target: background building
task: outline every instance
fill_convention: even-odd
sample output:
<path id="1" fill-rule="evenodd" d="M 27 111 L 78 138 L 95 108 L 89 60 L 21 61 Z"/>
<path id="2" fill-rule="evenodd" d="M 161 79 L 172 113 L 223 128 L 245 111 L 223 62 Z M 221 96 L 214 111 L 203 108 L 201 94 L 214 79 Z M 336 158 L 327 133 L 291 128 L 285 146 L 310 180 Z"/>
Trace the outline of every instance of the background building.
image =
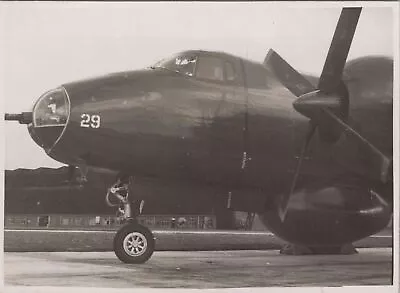
<path id="1" fill-rule="evenodd" d="M 106 192 L 115 180 L 114 175 L 96 172 L 88 172 L 88 182 L 81 186 L 75 181 L 71 183 L 68 179 L 68 167 L 62 167 L 57 169 L 43 168 L 31 170 L 26 169 L 6 170 L 5 175 L 5 226 L 16 226 L 24 224 L 26 226 L 50 226 L 55 225 L 76 226 L 77 221 L 86 226 L 105 226 L 117 225 L 116 208 L 108 207 L 105 201 Z M 141 218 L 150 226 L 164 228 L 168 226 L 166 222 L 183 218 L 187 221 L 185 226 L 194 228 L 205 227 L 204 219 L 214 219 L 212 225 L 208 224 L 208 228 L 229 229 L 235 229 L 237 224 L 234 212 L 225 207 L 226 203 L 223 199 L 210 192 L 206 192 L 181 184 L 173 184 L 156 180 L 135 178 L 134 190 L 140 198 L 145 200 L 145 204 Z M 97 216 L 99 220 L 97 224 L 91 225 Z"/>

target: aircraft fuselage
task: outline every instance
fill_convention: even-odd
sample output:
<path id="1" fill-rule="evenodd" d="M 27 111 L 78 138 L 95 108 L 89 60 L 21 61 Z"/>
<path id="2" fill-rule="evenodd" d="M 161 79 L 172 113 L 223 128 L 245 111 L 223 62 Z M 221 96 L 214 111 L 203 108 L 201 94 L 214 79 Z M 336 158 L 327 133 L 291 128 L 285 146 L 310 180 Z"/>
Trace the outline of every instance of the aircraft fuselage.
<path id="1" fill-rule="evenodd" d="M 179 181 L 193 182 L 194 186 L 203 185 L 214 186 L 220 195 L 226 197 L 231 209 L 255 211 L 259 213 L 267 226 L 280 237 L 294 243 L 309 245 L 327 245 L 349 243 L 378 231 L 389 222 L 392 207 L 387 202 L 391 195 L 391 189 L 369 179 L 368 162 L 360 150 L 346 148 L 351 137 L 344 134 L 335 142 L 326 142 L 316 137 L 311 141 L 312 146 L 306 155 L 295 192 L 289 204 L 288 218 L 282 223 L 276 208 L 281 195 L 290 191 L 290 187 L 308 126 L 309 120 L 294 109 L 292 104 L 295 97 L 279 83 L 272 73 L 261 65 L 228 54 L 199 51 L 186 51 L 184 56 L 210 56 L 230 63 L 235 73 L 227 81 L 227 72 L 222 80 L 210 80 L 180 73 L 162 67 L 114 74 L 102 77 L 64 84 L 57 93 L 63 107 L 68 109 L 63 118 L 56 117 L 52 126 L 38 126 L 36 120 L 40 118 L 38 107 L 34 109 L 33 122 L 29 126 L 30 133 L 34 140 L 45 149 L 48 155 L 61 162 L 72 165 L 82 165 L 110 169 L 140 177 L 151 177 Z M 350 115 L 366 136 L 387 153 L 392 151 L 392 97 L 390 90 L 385 98 L 372 93 L 369 100 L 359 98 L 363 93 L 351 94 L 356 92 L 357 84 L 352 85 L 350 80 L 348 86 L 350 93 Z M 60 104 L 44 103 L 51 112 Z M 371 119 L 368 113 L 375 113 L 374 127 L 370 129 Z"/>

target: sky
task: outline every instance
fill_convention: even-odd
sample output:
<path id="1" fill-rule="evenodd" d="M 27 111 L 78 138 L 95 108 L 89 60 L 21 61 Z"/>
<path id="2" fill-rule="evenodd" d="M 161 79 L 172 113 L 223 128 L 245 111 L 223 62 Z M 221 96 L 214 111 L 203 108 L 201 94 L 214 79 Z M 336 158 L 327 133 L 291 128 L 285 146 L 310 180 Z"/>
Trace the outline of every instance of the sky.
<path id="1" fill-rule="evenodd" d="M 36 99 L 45 92 L 67 82 L 109 73 L 146 67 L 177 52 L 188 49 L 198 49 L 223 51 L 257 61 L 262 62 L 269 48 L 273 48 L 299 71 L 311 73 L 317 76 L 321 73 L 341 9 L 339 4 L 246 2 L 240 3 L 184 2 L 154 3 L 50 2 L 0 2 L 0 93 L 1 109 L 8 113 L 18 113 L 31 110 Z M 369 55 L 394 56 L 394 50 L 394 4 L 371 3 L 362 11 L 348 59 Z M 42 149 L 33 142 L 25 125 L 9 122 L 1 126 L 2 134 L 5 139 L 5 169 L 49 167 L 58 167 L 62 165 L 48 157 Z"/>

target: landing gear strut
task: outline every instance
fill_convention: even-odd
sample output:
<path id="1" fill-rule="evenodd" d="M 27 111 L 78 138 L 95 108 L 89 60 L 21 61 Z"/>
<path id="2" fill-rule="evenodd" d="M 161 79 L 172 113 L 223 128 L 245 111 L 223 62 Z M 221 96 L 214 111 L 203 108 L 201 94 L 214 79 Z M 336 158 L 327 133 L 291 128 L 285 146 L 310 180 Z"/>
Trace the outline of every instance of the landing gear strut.
<path id="1" fill-rule="evenodd" d="M 113 245 L 113 249 L 117 257 L 124 263 L 137 264 L 146 262 L 153 254 L 155 246 L 155 239 L 153 233 L 146 227 L 138 223 L 136 217 L 142 212 L 144 201 L 140 201 L 139 205 L 137 201 L 131 201 L 129 196 L 131 196 L 129 187 L 133 185 L 133 179 L 125 177 L 118 178 L 116 183 L 109 189 L 106 197 L 106 201 L 108 205 L 113 207 L 118 206 L 117 214 L 120 219 L 120 221 L 126 223 L 117 232 L 114 238 Z M 111 200 L 111 196 L 118 200 L 118 203 L 113 203 Z"/>

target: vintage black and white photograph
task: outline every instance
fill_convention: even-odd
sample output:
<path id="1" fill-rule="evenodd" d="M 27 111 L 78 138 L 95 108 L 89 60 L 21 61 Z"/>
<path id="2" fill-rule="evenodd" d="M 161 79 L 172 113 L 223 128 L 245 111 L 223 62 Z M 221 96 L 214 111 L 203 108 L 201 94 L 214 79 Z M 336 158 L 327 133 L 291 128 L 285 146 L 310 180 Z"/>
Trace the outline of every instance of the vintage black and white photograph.
<path id="1" fill-rule="evenodd" d="M 53 292 L 56 288 L 64 290 L 115 289 L 208 289 L 366 286 L 381 292 L 397 292 L 398 288 L 398 229 L 397 151 L 398 97 L 398 58 L 399 50 L 398 3 L 345 2 L 341 3 L 268 2 L 0 2 L 1 91 L 4 113 L 4 292 Z"/>

